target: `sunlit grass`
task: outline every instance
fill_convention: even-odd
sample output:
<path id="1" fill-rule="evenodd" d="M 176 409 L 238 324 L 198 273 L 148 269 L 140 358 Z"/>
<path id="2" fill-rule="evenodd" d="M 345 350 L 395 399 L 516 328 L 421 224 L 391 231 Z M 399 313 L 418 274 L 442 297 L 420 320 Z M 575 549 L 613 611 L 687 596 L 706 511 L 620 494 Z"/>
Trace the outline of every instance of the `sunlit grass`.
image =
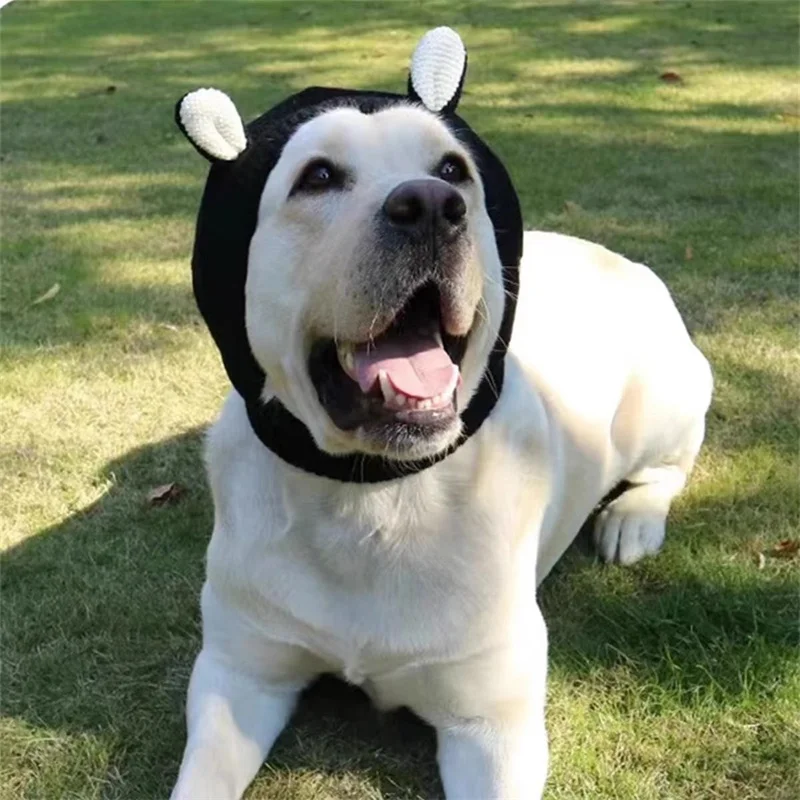
<path id="1" fill-rule="evenodd" d="M 670 285 L 698 343 L 713 363 L 717 387 L 706 444 L 692 483 L 674 508 L 668 544 L 661 556 L 630 569 L 602 568 L 573 551 L 541 591 L 552 639 L 548 721 L 553 749 L 549 798 L 790 800 L 800 755 L 800 675 L 797 645 L 798 561 L 768 555 L 780 540 L 796 537 L 798 517 L 798 160 L 797 13 L 793 2 L 470 2 L 71 2 L 20 0 L 2 11 L 2 283 L 0 287 L 0 543 L 3 547 L 3 719 L 0 725 L 0 798 L 153 798 L 166 796 L 183 746 L 182 708 L 191 661 L 198 645 L 197 599 L 212 513 L 200 462 L 201 431 L 214 416 L 228 383 L 193 303 L 188 265 L 195 217 L 206 167 L 173 126 L 172 105 L 185 91 L 210 84 L 229 92 L 249 119 L 292 91 L 314 83 L 403 90 L 409 53 L 423 30 L 443 23 L 457 27 L 470 49 L 470 73 L 460 111 L 503 157 L 517 183 L 528 225 L 589 237 L 651 265 Z M 428 798 L 438 791 L 431 733 L 403 719 L 379 722 L 359 695 L 321 688 L 303 707 L 248 796 L 264 800 Z M 175 507 L 149 508 L 147 490 L 173 480 L 189 490 Z M 679 73 L 679 85 L 659 80 L 665 70 Z M 58 294 L 35 305 L 57 283 Z"/>

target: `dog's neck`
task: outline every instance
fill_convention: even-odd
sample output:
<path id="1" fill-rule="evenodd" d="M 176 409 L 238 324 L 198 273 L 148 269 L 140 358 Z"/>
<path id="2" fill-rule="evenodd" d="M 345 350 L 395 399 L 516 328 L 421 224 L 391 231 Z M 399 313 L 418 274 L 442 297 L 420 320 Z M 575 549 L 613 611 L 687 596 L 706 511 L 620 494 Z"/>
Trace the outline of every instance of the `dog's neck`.
<path id="1" fill-rule="evenodd" d="M 411 461 L 400 461 L 363 453 L 332 455 L 319 449 L 307 427 L 275 398 L 266 403 L 258 401 L 246 401 L 247 414 L 252 428 L 261 442 L 281 459 L 293 467 L 318 476 L 349 483 L 373 483 L 398 479 L 420 472 L 443 460 L 470 438 L 478 430 L 495 406 L 503 386 L 505 361 L 505 347 L 496 347 L 490 356 L 488 364 L 478 388 L 461 416 L 463 432 L 454 444 L 437 454 L 423 460 Z"/>

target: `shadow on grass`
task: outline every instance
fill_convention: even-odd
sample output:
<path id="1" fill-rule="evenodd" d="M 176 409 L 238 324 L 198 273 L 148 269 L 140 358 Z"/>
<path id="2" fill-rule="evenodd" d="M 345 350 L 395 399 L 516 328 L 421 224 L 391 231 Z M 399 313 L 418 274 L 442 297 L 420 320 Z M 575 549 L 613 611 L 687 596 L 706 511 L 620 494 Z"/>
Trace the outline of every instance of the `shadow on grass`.
<path id="1" fill-rule="evenodd" d="M 15 9 L 7 12 L 26 48 L 18 63 L 31 70 L 45 71 L 49 65 L 60 67 L 83 63 L 87 56 L 118 61 L 159 62 L 181 67 L 184 74 L 202 74 L 208 67 L 209 57 L 217 58 L 234 37 L 249 31 L 257 33 L 265 50 L 271 45 L 285 48 L 288 56 L 307 58 L 306 39 L 296 45 L 297 31 L 308 31 L 315 37 L 326 36 L 331 50 L 347 48 L 346 37 L 373 31 L 383 32 L 385 41 L 399 30 L 421 31 L 434 25 L 473 26 L 491 31 L 515 32 L 515 44 L 523 44 L 532 58 L 557 56 L 567 52 L 578 52 L 583 58 L 601 58 L 617 52 L 629 52 L 632 40 L 640 46 L 629 55 L 643 62 L 655 55 L 659 47 L 680 45 L 676 62 L 795 67 L 792 51 L 775 46 L 775 37 L 782 31 L 789 40 L 796 24 L 796 8 L 792 0 L 773 0 L 768 7 L 759 2 L 737 2 L 733 8 L 727 0 L 654 4 L 644 7 L 625 3 L 589 2 L 577 6 L 568 0 L 543 4 L 494 3 L 491 18 L 487 20 L 484 3 L 475 0 L 454 6 L 446 0 L 389 5 L 379 0 L 360 3 L 357 15 L 342 14 L 340 7 L 318 0 L 272 2 L 268 7 L 256 0 L 240 0 L 233 15 L 227 7 L 202 6 L 202 13 L 187 14 L 180 2 L 164 2 L 155 7 L 145 0 L 117 3 L 105 30 L 98 28 L 98 11 L 92 1 L 72 1 L 61 6 L 43 5 L 26 12 L 24 22 L 15 20 Z M 68 53 L 55 53 L 42 48 L 42 31 L 55 38 L 64 37 L 76 44 Z M 241 71 L 253 65 L 252 47 L 230 51 Z M 208 49 L 189 53 L 177 46 L 208 35 Z M 177 47 L 154 55 L 153 46 L 165 37 Z M 104 38 L 119 32 L 129 41 Z"/>
<path id="2" fill-rule="evenodd" d="M 794 148 L 795 133 L 754 136 L 727 133 L 692 135 L 683 146 L 629 139 L 599 144 L 561 133 L 507 131 L 489 124 L 480 128 L 486 138 L 505 158 L 518 186 L 528 226 L 560 231 L 597 241 L 637 261 L 648 263 L 675 291 L 678 302 L 695 330 L 714 330 L 736 313 L 760 312 L 769 301 L 783 308 L 784 325 L 796 324 L 796 308 L 786 305 L 796 294 L 796 276 L 779 266 L 795 246 L 792 220 L 797 216 L 797 196 L 790 178 L 777 185 L 772 171 L 745 184 L 724 180 L 731 159 L 737 160 L 744 174 L 760 175 Z M 147 322 L 183 325 L 197 322 L 189 287 L 191 232 L 204 178 L 201 172 L 181 186 L 148 187 L 146 172 L 134 172 L 145 184 L 115 193 L 104 209 L 80 209 L 80 201 L 91 197 L 91 190 L 74 190 L 76 208 L 62 207 L 38 212 L 41 224 L 27 233 L 13 225 L 3 249 L 7 276 L 3 314 L 7 332 L 17 346 L 30 348 L 86 341 L 88 320 L 117 312 L 121 324 L 127 315 Z M 162 270 L 170 276 L 182 261 L 185 290 L 169 285 L 129 286 L 114 278 L 115 264 L 129 262 L 134 252 L 157 262 L 169 257 Z M 21 192 L 19 205 L 35 213 L 40 204 L 56 203 L 73 189 L 69 187 L 43 190 L 28 198 Z M 48 308 L 30 308 L 31 301 L 58 280 L 63 290 L 51 323 Z M 96 227 L 90 237 L 75 234 L 84 225 L 120 224 L 124 242 Z M 97 340 L 106 338 L 102 323 L 92 331 Z M 586 165 L 581 171 L 563 169 L 566 162 Z M 692 264 L 684 260 L 687 245 L 695 250 Z M 666 175 L 682 175 L 669 187 Z M 30 264 L 43 264 L 43 268 L 31 273 Z M 48 267 L 55 251 L 59 262 Z M 723 302 L 709 303 L 709 294 Z"/>
<path id="3" fill-rule="evenodd" d="M 140 798 L 163 796 L 175 776 L 184 740 L 183 707 L 190 668 L 199 646 L 198 597 L 203 571 L 203 555 L 212 524 L 212 511 L 201 467 L 201 435 L 198 431 L 141 448 L 108 465 L 102 480 L 111 479 L 113 488 L 97 503 L 6 553 L 3 574 L 4 671 L 4 714 L 43 729 L 100 737 L 111 750 L 108 774 L 92 776 L 108 782 L 114 796 Z M 551 663 L 555 674 L 573 682 L 622 665 L 630 672 L 636 698 L 676 705 L 713 700 L 721 705 L 769 698 L 796 664 L 794 613 L 796 588 L 788 572 L 768 574 L 755 570 L 744 580 L 693 572 L 686 561 L 661 569 L 658 558 L 629 570 L 599 568 L 575 548 L 542 589 L 542 601 L 551 632 Z M 428 797 L 437 785 L 433 732 L 406 713 L 380 718 L 359 691 L 327 678 L 308 692 L 293 723 L 280 739 L 271 759 L 267 782 L 309 768 L 330 775 L 345 773 L 368 780 L 388 798 Z M 727 499 L 684 508 L 672 549 L 718 547 L 717 540 L 680 542 L 694 521 L 716 518 Z M 189 491 L 175 506 L 152 508 L 144 501 L 147 490 L 166 479 L 181 482 Z"/>
<path id="4" fill-rule="evenodd" d="M 791 566 L 767 576 L 758 576 L 755 565 L 745 580 L 738 569 L 735 577 L 704 574 L 702 568 L 675 581 L 671 568 L 647 561 L 622 576 L 597 577 L 589 572 L 599 567 L 586 565 L 586 557 L 572 552 L 541 590 L 542 607 L 550 626 L 550 668 L 575 683 L 600 675 L 609 688 L 614 688 L 614 670 L 621 667 L 633 677 L 625 689 L 631 708 L 670 708 L 680 704 L 695 708 L 705 703 L 721 706 L 755 706 L 785 689 L 797 666 L 797 586 Z M 603 568 L 612 573 L 624 568 Z M 681 537 L 674 526 L 670 534 Z M 688 549 L 681 541 L 675 546 Z"/>
<path id="5" fill-rule="evenodd" d="M 489 28 L 483 5 L 362 3 L 357 17 L 328 2 L 237 3 L 235 14 L 224 3 L 204 4 L 192 14 L 187 3 L 119 2 L 100 10 L 94 2 L 7 7 L 3 12 L 4 110 L 3 160 L 9 191 L 5 204 L 4 267 L 7 275 L 3 315 L 20 348 L 83 341 L 95 298 L 70 290 L 77 283 L 111 297 L 114 263 L 147 248 L 147 242 L 177 228 L 168 253 L 153 247 L 153 258 L 189 259 L 191 230 L 206 168 L 174 128 L 171 106 L 183 92 L 209 82 L 231 93 L 247 120 L 293 91 L 314 82 L 403 90 L 408 51 L 418 31 L 443 22 L 462 28 L 473 55 L 462 112 L 506 161 L 518 186 L 528 224 L 586 236 L 649 263 L 668 278 L 677 270 L 739 286 L 741 277 L 757 272 L 771 281 L 775 248 L 787 253 L 795 246 L 787 234 L 796 220 L 796 135 L 790 120 L 783 129 L 748 133 L 725 130 L 725 122 L 774 123 L 777 110 L 768 104 L 696 102 L 684 110 L 653 102 L 660 91 L 681 92 L 658 83 L 660 69 L 734 64 L 744 70 L 794 67 L 796 10 L 793 2 L 751 3 L 691 2 L 642 6 L 558 3 L 533 6 L 494 4 Z M 174 315 L 170 305 L 124 294 L 110 301 L 147 322 L 185 325 L 190 301 Z M 50 326 L 24 308 L 56 281 L 61 283 L 62 324 Z M 115 246 L 112 233 L 78 236 L 80 226 L 106 222 L 141 231 Z M 552 59 L 568 61 L 574 69 L 540 74 L 537 66 Z M 748 284 L 736 295 L 743 306 L 756 308 L 761 300 Z M 553 103 L 561 93 L 586 85 L 591 95 Z M 618 65 L 607 75 L 597 64 L 606 58 Z M 694 262 L 686 265 L 683 255 L 688 243 L 695 249 Z M 564 212 L 565 200 L 582 210 Z M 32 274 L 29 266 L 54 264 Z M 631 92 L 642 93 L 631 107 Z"/>
<path id="6" fill-rule="evenodd" d="M 89 781 L 107 781 L 110 794 L 139 800 L 164 796 L 175 777 L 184 741 L 183 710 L 190 669 L 199 647 L 198 596 L 203 577 L 204 550 L 212 528 L 212 511 L 201 463 L 201 433 L 196 431 L 137 450 L 110 464 L 100 479 L 114 486 L 99 502 L 4 554 L 2 585 L 4 640 L 3 713 L 37 728 L 98 737 L 112 752 L 107 775 L 89 775 L 82 791 L 89 793 Z M 276 775 L 299 768 L 367 776 L 389 798 L 411 797 L 438 784 L 432 732 L 407 712 L 380 717 L 361 692 L 330 677 L 309 689 L 292 725 L 277 743 L 269 768 Z M 145 499 L 148 490 L 164 481 L 177 481 L 188 490 L 175 506 L 149 507 Z"/>

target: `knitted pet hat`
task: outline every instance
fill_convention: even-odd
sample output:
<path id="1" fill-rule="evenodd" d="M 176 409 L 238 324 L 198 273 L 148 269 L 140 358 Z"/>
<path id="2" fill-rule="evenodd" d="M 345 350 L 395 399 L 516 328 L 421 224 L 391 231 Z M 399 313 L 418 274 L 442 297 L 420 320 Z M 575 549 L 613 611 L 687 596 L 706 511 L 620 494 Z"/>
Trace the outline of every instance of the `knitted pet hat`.
<path id="1" fill-rule="evenodd" d="M 200 311 L 218 347 L 231 382 L 246 403 L 249 418 L 257 437 L 283 460 L 306 471 L 340 481 L 373 482 L 393 479 L 425 469 L 448 455 L 475 432 L 493 408 L 502 386 L 506 343 L 510 341 L 518 289 L 518 268 L 522 252 L 522 223 L 518 197 L 501 161 L 455 112 L 461 94 L 467 66 L 467 54 L 459 35 L 443 26 L 426 33 L 419 42 L 412 57 L 407 94 L 313 87 L 294 94 L 245 126 L 229 96 L 215 89 L 200 89 L 183 96 L 174 109 L 177 124 L 195 148 L 212 163 L 199 211 L 192 263 L 194 293 Z M 275 398 L 264 404 L 261 395 L 266 376 L 251 352 L 245 325 L 245 289 L 250 241 L 255 231 L 260 198 L 266 182 L 283 149 L 299 126 L 321 113 L 345 105 L 367 114 L 414 101 L 432 112 L 465 144 L 478 166 L 503 272 L 505 304 L 501 327 L 480 386 L 461 415 L 464 433 L 455 445 L 436 457 L 418 462 L 401 462 L 362 453 L 334 456 L 319 449 L 305 426 Z"/>

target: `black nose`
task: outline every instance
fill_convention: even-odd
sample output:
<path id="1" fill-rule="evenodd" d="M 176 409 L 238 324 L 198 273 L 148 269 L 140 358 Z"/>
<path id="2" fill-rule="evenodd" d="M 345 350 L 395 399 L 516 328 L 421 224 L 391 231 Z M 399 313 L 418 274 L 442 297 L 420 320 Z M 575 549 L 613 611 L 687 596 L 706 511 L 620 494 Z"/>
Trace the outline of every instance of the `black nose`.
<path id="1" fill-rule="evenodd" d="M 466 212 L 466 206 L 463 198 L 457 190 L 442 180 L 430 178 L 407 181 L 400 184 L 391 191 L 383 205 L 383 212 L 392 224 L 406 229 L 411 232 L 452 232 L 464 219 Z"/>

